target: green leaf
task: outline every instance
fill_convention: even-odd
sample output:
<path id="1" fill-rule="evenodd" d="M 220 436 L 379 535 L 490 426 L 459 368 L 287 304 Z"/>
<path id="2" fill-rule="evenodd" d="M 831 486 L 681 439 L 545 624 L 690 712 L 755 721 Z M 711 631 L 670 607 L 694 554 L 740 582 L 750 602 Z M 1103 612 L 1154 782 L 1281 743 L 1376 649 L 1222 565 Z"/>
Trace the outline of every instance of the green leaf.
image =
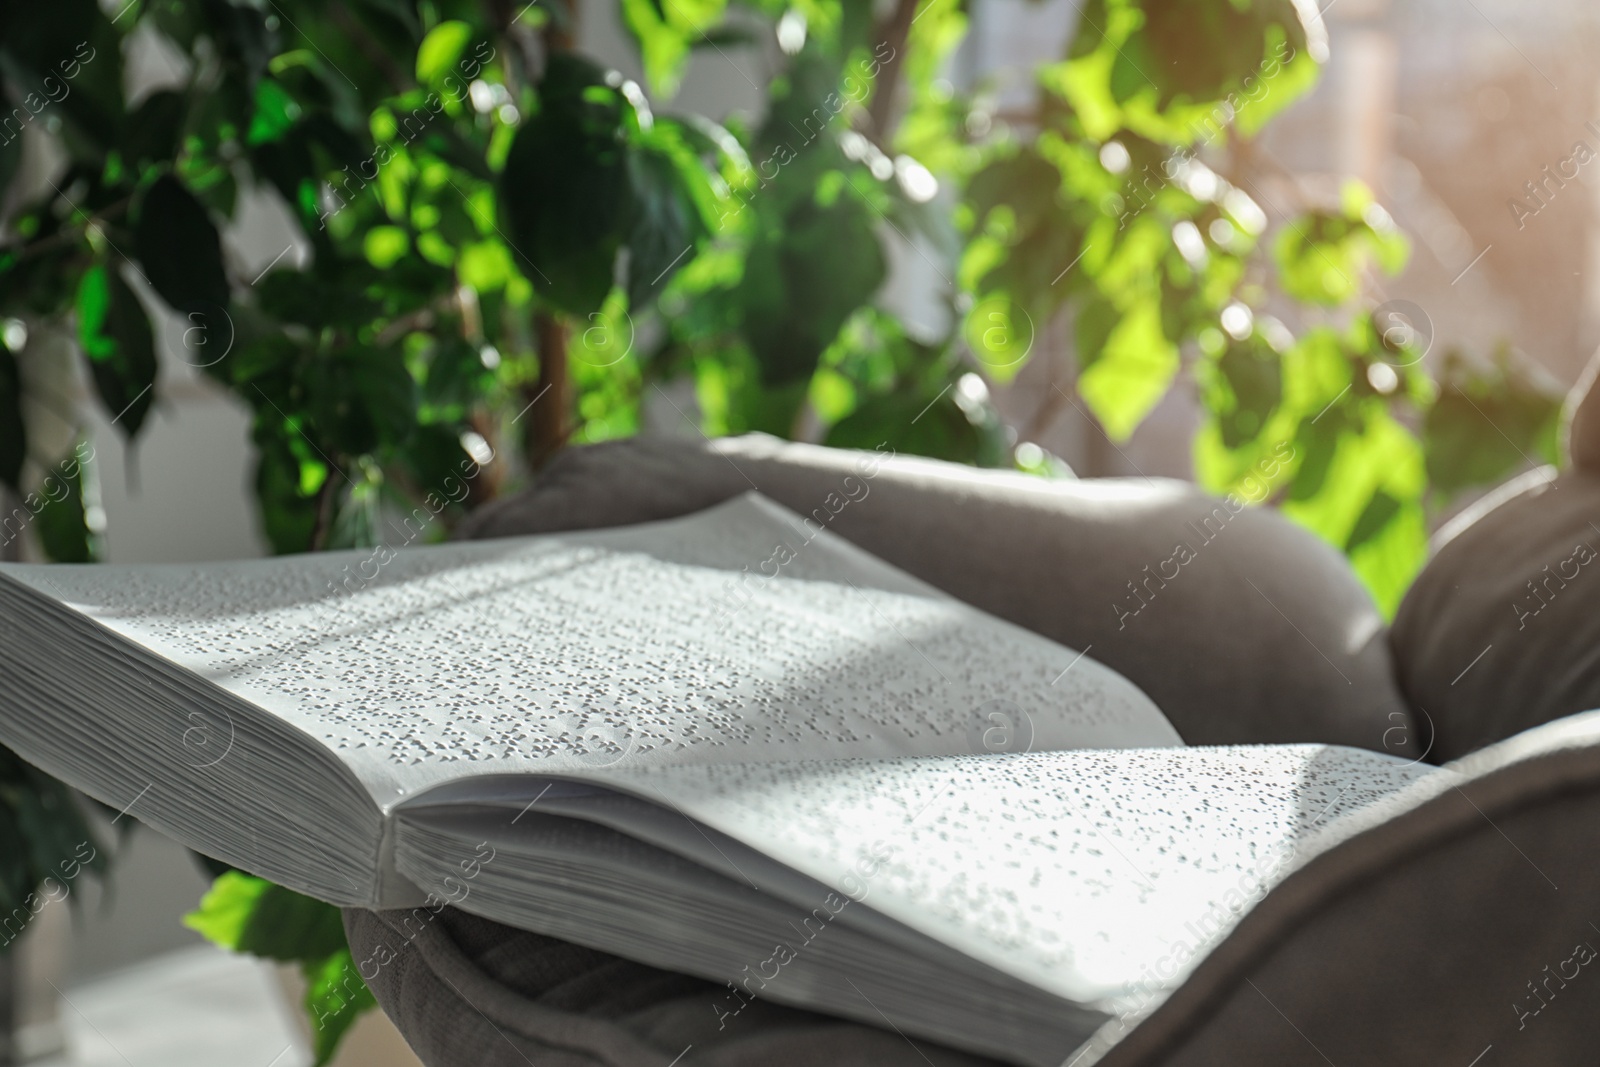
<path id="1" fill-rule="evenodd" d="M 810 379 L 819 358 L 850 315 L 871 299 L 887 274 L 887 263 L 874 228 L 875 219 L 867 205 L 854 195 L 842 195 L 825 207 L 812 200 L 801 201 L 777 226 L 763 232 L 752 247 L 738 292 L 742 313 L 742 329 L 759 364 L 764 382 L 776 386 Z"/>
<path id="2" fill-rule="evenodd" d="M 404 448 L 402 461 L 421 493 L 452 504 L 463 504 L 469 484 L 475 477 L 477 466 L 461 444 L 461 431 L 455 427 L 443 424 L 428 424 L 418 427 Z"/>
<path id="3" fill-rule="evenodd" d="M 1347 351 L 1347 338 L 1329 327 L 1313 327 L 1277 358 L 1277 377 L 1281 383 L 1280 398 L 1257 433 L 1231 447 L 1224 444 L 1224 419 L 1232 417 L 1237 402 L 1228 383 L 1202 363 L 1203 400 L 1210 413 L 1194 443 L 1193 453 L 1200 482 L 1215 493 L 1237 493 L 1253 500 L 1283 488 L 1290 500 L 1307 500 L 1321 491 L 1343 433 L 1360 425 L 1359 408 L 1369 397 L 1356 391 L 1353 374 L 1356 364 Z M 1262 340 L 1257 335 L 1245 343 L 1256 345 Z"/>
<path id="4" fill-rule="evenodd" d="M 1159 299 L 1145 299 L 1131 307 L 1110 331 L 1100 354 L 1079 353 L 1085 364 L 1078 381 L 1078 390 L 1114 441 L 1126 440 L 1166 393 L 1179 365 L 1178 350 L 1162 331 Z"/>
<path id="5" fill-rule="evenodd" d="M 0 913 L 7 921 L 0 935 L 0 957 L 7 951 L 28 919 L 50 900 L 60 900 L 64 891 L 68 903 L 82 899 L 72 892 L 85 870 L 102 877 L 109 863 L 74 794 L 67 787 L 20 759 L 14 752 L 0 746 Z"/>
<path id="6" fill-rule="evenodd" d="M 273 57 L 282 50 L 277 35 L 269 26 L 270 8 L 238 3 L 203 4 L 209 35 L 217 46 L 226 75 L 222 84 L 251 91 L 266 71 Z M 150 5 L 152 9 L 168 5 Z"/>
<path id="7" fill-rule="evenodd" d="M 1268 27 L 1266 57 L 1254 73 L 1259 83 L 1259 88 L 1241 84 L 1241 100 L 1236 110 L 1234 126 L 1242 137 L 1253 139 L 1271 119 L 1311 91 L 1320 76 L 1320 62 L 1313 54 L 1309 37 L 1296 41 L 1294 32 L 1284 33 L 1280 27 Z"/>
<path id="8" fill-rule="evenodd" d="M 350 950 L 346 947 L 321 962 L 306 962 L 302 968 L 307 984 L 305 1006 L 312 1024 L 314 1067 L 321 1067 L 331 1061 L 340 1041 L 362 1014 L 377 1007 L 376 1000 L 358 973 Z"/>
<path id="9" fill-rule="evenodd" d="M 1265 13 L 1276 6 L 1280 18 L 1286 18 L 1299 30 L 1298 20 L 1291 4 L 1250 0 L 1242 5 L 1216 0 L 1208 3 L 1149 3 L 1141 5 L 1146 21 L 1130 43 L 1150 59 L 1140 76 L 1154 78 L 1159 89 L 1158 107 L 1166 108 L 1178 99 L 1198 101 L 1221 100 L 1240 87 L 1266 54 Z"/>
<path id="10" fill-rule="evenodd" d="M 1346 554 L 1351 554 L 1380 535 L 1387 526 L 1400 515 L 1403 505 L 1402 501 L 1380 488 L 1375 491 L 1360 514 L 1343 547 Z"/>
<path id="11" fill-rule="evenodd" d="M 428 32 L 418 48 L 416 62 L 416 76 L 419 83 L 425 85 L 436 84 L 450 73 L 472 37 L 472 27 L 463 21 L 449 20 L 441 23 Z"/>
<path id="12" fill-rule="evenodd" d="M 1286 222 L 1274 246 L 1280 281 L 1286 292 L 1297 300 L 1328 306 L 1337 306 L 1354 298 L 1359 292 L 1360 265 L 1351 254 L 1353 250 L 1345 240 L 1349 228 L 1341 218 L 1313 213 Z"/>
<path id="13" fill-rule="evenodd" d="M 173 175 L 164 175 L 147 188 L 137 202 L 133 232 L 134 252 L 147 279 L 168 305 L 181 312 L 213 312 L 226 307 L 230 296 L 218 233 L 203 205 Z"/>
<path id="14" fill-rule="evenodd" d="M 635 215 L 628 236 L 627 290 L 630 308 L 642 308 L 669 283 L 672 276 L 692 259 L 695 245 L 706 235 L 706 228 L 672 157 L 661 151 L 646 149 L 629 154 L 629 167 Z"/>
<path id="15" fill-rule="evenodd" d="M 141 304 L 117 271 L 103 264 L 95 264 L 84 273 L 76 300 L 79 344 L 89 360 L 92 378 L 106 410 L 121 431 L 131 439 L 138 434 L 152 404 L 158 368 L 151 327 Z"/>
<path id="16" fill-rule="evenodd" d="M 410 252 L 410 240 L 405 230 L 395 226 L 377 226 L 368 230 L 363 239 L 363 250 L 368 262 L 380 269 L 387 269 Z"/>
<path id="17" fill-rule="evenodd" d="M 321 354 L 312 364 L 307 378 L 312 416 L 319 436 L 342 455 L 353 456 L 371 453 L 384 446 L 398 446 L 404 442 L 416 424 L 416 388 L 401 356 L 390 350 L 357 345 Z"/>
<path id="18" fill-rule="evenodd" d="M 520 127 L 511 145 L 499 180 L 500 200 L 510 240 L 520 268 L 540 293 L 562 310 L 579 317 L 598 311 L 615 280 L 616 259 L 633 213 L 624 123 L 633 110 L 620 92 L 607 85 L 603 69 L 579 57 L 561 53 L 551 56 L 540 90 L 539 110 Z"/>
<path id="19" fill-rule="evenodd" d="M 201 900 L 198 909 L 184 916 L 183 923 L 220 947 L 281 962 L 324 960 L 347 946 L 338 908 L 276 885 L 264 879 L 233 870 L 218 877 Z"/>
<path id="20" fill-rule="evenodd" d="M 297 323 L 314 328 L 333 326 L 351 326 L 369 321 L 381 313 L 381 306 L 363 285 L 359 274 L 345 265 L 338 272 L 312 273 L 278 267 L 259 280 L 253 287 L 262 310 L 283 321 Z M 373 227 L 381 233 L 387 233 L 387 227 Z M 380 245 L 387 238 L 379 237 Z"/>
<path id="21" fill-rule="evenodd" d="M 1374 202 L 1369 190 L 1356 181 L 1346 184 L 1340 212 L 1313 211 L 1286 221 L 1273 248 L 1284 290 L 1298 300 L 1334 307 L 1354 299 L 1361 291 L 1360 278 L 1370 262 L 1391 275 L 1402 269 L 1408 254 L 1408 244 L 1385 211 Z"/>
<path id="22" fill-rule="evenodd" d="M 1035 340 L 1035 329 L 1030 316 L 1005 292 L 992 292 L 974 303 L 965 318 L 962 333 L 968 347 L 992 381 L 1010 382 L 1022 369 L 1031 353 Z"/>
<path id="23" fill-rule="evenodd" d="M 1426 485 L 1422 449 L 1415 437 L 1373 400 L 1364 402 L 1361 423 L 1336 433 L 1337 439 L 1314 493 L 1291 493 L 1282 513 L 1313 531 L 1337 548 L 1349 548 L 1351 562 L 1384 613 L 1391 617 L 1407 587 L 1427 556 L 1427 529 L 1421 501 Z"/>
<path id="24" fill-rule="evenodd" d="M 1335 460 L 1339 454 L 1341 437 L 1345 429 L 1342 413 L 1301 424 L 1296 443 L 1301 459 L 1287 497 L 1292 501 L 1314 501 L 1322 494 Z"/>
<path id="25" fill-rule="evenodd" d="M 221 947 L 271 960 L 300 963 L 307 984 L 306 1007 L 312 1026 L 315 1063 L 328 1064 L 341 1038 L 360 1014 L 376 1006 L 376 1001 L 356 971 L 338 908 L 240 871 L 228 871 L 217 877 L 196 910 L 184 916 L 184 923 Z"/>
<path id="26" fill-rule="evenodd" d="M 481 350 L 458 337 L 440 338 L 431 356 L 422 386 L 424 404 L 434 410 L 446 410 L 463 417 L 468 410 L 492 389 L 495 379 L 493 370 L 486 366 Z"/>
<path id="27" fill-rule="evenodd" d="M 360 6 L 381 14 L 399 25 L 413 38 L 421 33 L 421 25 L 418 20 L 416 0 L 358 0 Z"/>
<path id="28" fill-rule="evenodd" d="M 488 240 L 466 244 L 461 248 L 456 265 L 458 274 L 463 284 L 472 288 L 481 294 L 502 289 L 514 278 L 514 261 L 506 246 L 500 240 Z"/>
<path id="29" fill-rule="evenodd" d="M 323 238 L 326 225 L 320 201 L 316 177 L 317 167 L 313 157 L 306 123 L 291 128 L 279 139 L 251 147 L 249 154 L 252 169 L 258 177 L 265 178 L 280 194 L 314 242 Z"/>
<path id="30" fill-rule="evenodd" d="M 159 90 L 147 96 L 129 118 L 123 133 L 123 151 L 129 162 L 136 164 L 162 164 L 171 162 L 177 154 L 188 107 L 188 100 L 183 93 L 172 90 Z"/>
<path id="31" fill-rule="evenodd" d="M 1446 498 L 1474 486 L 1493 484 L 1529 464 L 1555 461 L 1562 397 L 1537 385 L 1513 361 L 1509 352 L 1501 352 L 1497 365 L 1487 370 L 1471 368 L 1458 354 L 1450 351 L 1440 363 L 1441 391 L 1425 416 L 1423 428 L 1429 486 Z"/>
<path id="32" fill-rule="evenodd" d="M 1169 145 L 1216 139 L 1225 127 L 1235 124 L 1247 135 L 1310 89 L 1325 42 L 1300 19 L 1301 5 L 1288 0 L 1222 0 L 1160 3 L 1099 0 L 1084 7 L 1079 30 L 1065 62 L 1041 70 L 1041 82 L 1068 102 L 1090 137 L 1104 142 L 1121 128 Z"/>
<path id="33" fill-rule="evenodd" d="M 1101 358 L 1114 331 L 1122 318 L 1116 306 L 1104 297 L 1096 297 L 1082 307 L 1078 312 L 1075 328 L 1078 355 L 1080 364 L 1087 366 Z"/>
<path id="34" fill-rule="evenodd" d="M 1015 231 L 1025 232 L 1058 219 L 1062 177 L 1056 166 L 1032 150 L 1024 149 L 992 161 L 971 179 L 965 197 L 973 212 L 975 226 L 980 227 L 998 209 L 1004 209 L 1012 217 Z"/>
<path id="35" fill-rule="evenodd" d="M 375 547 L 379 541 L 380 515 L 379 511 L 382 501 L 382 485 L 370 475 L 370 467 L 357 470 L 358 480 L 340 493 L 332 524 L 323 540 L 323 547 L 329 550 Z M 417 536 L 429 533 L 431 523 L 423 523 Z M 434 539 L 443 533 L 443 529 L 433 528 Z M 405 536 L 414 536 L 410 531 Z"/>
<path id="36" fill-rule="evenodd" d="M 327 477 L 335 477 L 321 460 L 299 456 L 290 442 L 300 442 L 298 430 L 287 426 L 266 428 L 268 424 L 261 423 L 255 436 L 257 459 L 254 484 L 260 506 L 257 510 L 268 542 L 275 553 L 284 554 L 309 551 L 318 520 L 318 491 Z"/>
<path id="37" fill-rule="evenodd" d="M 872 451 L 887 443 L 898 452 L 987 467 L 999 467 L 1005 464 L 1009 449 L 1006 427 L 990 401 L 980 379 L 970 374 L 935 391 L 932 383 L 914 391 L 904 390 L 869 397 L 830 430 L 823 442 L 828 446 Z"/>
<path id="38" fill-rule="evenodd" d="M 68 120 L 86 155 L 98 159 L 116 145 L 126 120 L 123 111 L 123 71 L 120 34 L 94 0 L 57 0 L 51 4 L 0 3 L 0 48 L 4 49 L 13 83 L 18 90 L 25 114 L 41 114 L 47 106 Z"/>
<path id="39" fill-rule="evenodd" d="M 1262 435 L 1283 396 L 1282 357 L 1257 335 L 1252 335 L 1243 341 L 1230 343 L 1217 359 L 1207 406 L 1217 416 L 1225 448 L 1234 449 Z"/>
<path id="40" fill-rule="evenodd" d="M 1088 136 L 1097 141 L 1109 140 L 1124 124 L 1123 111 L 1111 89 L 1112 74 L 1117 62 L 1117 49 L 1141 19 L 1128 5 L 1110 6 L 1106 0 L 1091 0 L 1084 6 L 1080 22 L 1082 28 L 1075 37 L 1067 61 L 1039 69 L 1039 80 L 1047 88 L 1067 102 Z"/>
<path id="41" fill-rule="evenodd" d="M 246 143 L 253 146 L 277 141 L 294 126 L 301 113 L 300 106 L 283 86 L 275 80 L 264 78 L 257 84 L 252 119 L 245 138 Z"/>
<path id="42" fill-rule="evenodd" d="M 670 97 L 676 92 L 691 49 L 702 44 L 708 34 L 713 34 L 725 11 L 728 0 L 622 0 L 623 16 L 638 45 L 641 60 L 652 88 L 661 96 Z"/>
<path id="43" fill-rule="evenodd" d="M 20 478 L 27 451 L 27 438 L 22 409 L 22 384 L 16 357 L 0 338 L 0 480 L 17 493 L 21 493 Z"/>

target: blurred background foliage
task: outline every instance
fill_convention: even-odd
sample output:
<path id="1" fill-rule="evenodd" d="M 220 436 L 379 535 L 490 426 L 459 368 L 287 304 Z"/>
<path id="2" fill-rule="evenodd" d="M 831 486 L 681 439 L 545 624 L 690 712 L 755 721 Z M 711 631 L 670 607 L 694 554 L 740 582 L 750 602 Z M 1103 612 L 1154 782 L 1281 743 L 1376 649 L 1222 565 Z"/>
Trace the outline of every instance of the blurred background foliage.
<path id="1" fill-rule="evenodd" d="M 18 124 L 43 123 L 67 156 L 44 197 L 10 205 L 0 235 L 0 477 L 31 508 L 46 553 L 56 560 L 93 560 L 97 536 L 72 464 L 69 491 L 42 497 L 23 469 L 59 471 L 59 455 L 29 456 L 17 359 L 44 323 L 65 325 L 99 400 L 123 434 L 136 439 L 162 386 L 149 300 L 185 317 L 183 358 L 251 409 L 261 523 L 277 552 L 377 544 L 381 515 L 430 510 L 436 539 L 467 509 L 519 486 L 563 446 L 636 433 L 646 404 L 668 402 L 707 435 L 753 431 L 1071 476 L 995 410 L 989 387 L 1011 381 L 1051 329 L 1072 337 L 1076 374 L 1051 386 L 1031 427 L 1074 405 L 1118 443 L 1174 388 L 1195 389 L 1206 414 L 1193 450 L 1198 481 L 1277 508 L 1344 551 L 1387 613 L 1424 559 L 1429 521 L 1459 493 L 1555 455 L 1556 404 L 1506 354 L 1488 377 L 1451 353 L 1434 353 L 1421 309 L 1381 299 L 1382 279 L 1403 267 L 1409 244 L 1368 190 L 1352 182 L 1335 201 L 1269 199 L 1255 135 L 1316 81 L 1327 37 L 1308 0 L 1087 0 L 1062 57 L 1031 72 L 1041 90 L 1028 114 L 996 114 L 987 85 L 958 92 L 940 74 L 967 32 L 966 0 L 618 0 L 647 76 L 642 86 L 575 51 L 578 0 L 135 0 L 107 11 L 91 0 L 0 9 L 0 192 L 20 167 Z M 722 124 L 670 108 L 691 57 L 752 36 L 782 53 L 763 115 Z M 246 186 L 274 188 L 301 229 L 310 258 L 248 278 L 218 238 Z M 948 327 L 937 337 L 915 331 L 878 301 L 895 245 L 937 276 Z M 218 884 L 195 923 L 221 942 L 250 950 L 253 907 L 309 908 L 238 875 Z M 183 84 L 131 99 L 124 90 L 123 43 L 152 32 L 183 65 Z M 275 942 L 267 955 L 335 967 L 339 937 L 315 915 L 301 924 L 316 952 Z M 0 791 L 0 835 L 29 832 L 24 809 Z M 328 979 L 317 1017 L 349 999 Z M 7 897 L 28 879 L 23 868 L 0 876 Z"/>

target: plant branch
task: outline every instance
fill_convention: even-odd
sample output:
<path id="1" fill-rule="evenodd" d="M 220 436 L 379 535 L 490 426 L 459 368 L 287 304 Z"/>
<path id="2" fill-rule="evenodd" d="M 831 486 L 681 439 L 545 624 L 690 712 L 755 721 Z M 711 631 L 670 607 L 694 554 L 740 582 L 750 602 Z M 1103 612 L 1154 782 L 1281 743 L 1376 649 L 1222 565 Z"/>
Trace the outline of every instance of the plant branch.
<path id="1" fill-rule="evenodd" d="M 67 244 L 85 234 L 89 227 L 99 222 L 117 217 L 124 213 L 131 204 L 132 194 L 108 205 L 100 211 L 87 217 L 81 224 L 65 227 L 32 243 L 23 245 L 16 262 L 21 263 L 50 250 L 58 245 Z"/>
<path id="2" fill-rule="evenodd" d="M 331 5 L 328 9 L 331 19 L 351 40 L 368 61 L 374 65 L 396 93 L 403 93 L 414 86 L 414 81 L 381 44 L 373 38 L 369 30 L 342 2 Z"/>
<path id="3" fill-rule="evenodd" d="M 578 20 L 578 12 L 576 0 L 555 0 L 545 6 L 550 16 L 543 32 L 547 52 L 565 52 L 574 50 L 577 42 Z"/>
<path id="4" fill-rule="evenodd" d="M 529 421 L 524 434 L 524 451 L 530 467 L 537 470 L 564 447 L 571 432 L 568 421 L 571 398 L 567 325 L 553 312 L 543 311 L 536 314 L 534 322 L 540 374 L 535 382 L 522 390 L 528 405 L 523 416 Z"/>
<path id="5" fill-rule="evenodd" d="M 340 473 L 340 469 L 336 467 L 328 471 L 318 495 L 316 514 L 311 534 L 309 547 L 311 551 L 319 551 L 324 548 L 331 531 L 333 502 L 337 494 L 335 476 Z"/>
<path id="6" fill-rule="evenodd" d="M 374 344 L 379 347 L 384 347 L 415 331 L 432 329 L 436 321 L 436 310 L 450 305 L 455 300 L 452 293 L 435 301 L 433 305 L 418 309 L 389 322 L 379 331 L 374 340 Z"/>
<path id="7" fill-rule="evenodd" d="M 894 106 L 909 35 L 919 0 L 897 0 L 894 11 L 880 24 L 877 34 L 878 40 L 874 55 L 886 44 L 890 50 L 888 58 L 882 62 L 876 80 L 876 87 L 868 107 L 868 112 L 879 147 L 886 150 L 892 138 L 894 121 Z"/>

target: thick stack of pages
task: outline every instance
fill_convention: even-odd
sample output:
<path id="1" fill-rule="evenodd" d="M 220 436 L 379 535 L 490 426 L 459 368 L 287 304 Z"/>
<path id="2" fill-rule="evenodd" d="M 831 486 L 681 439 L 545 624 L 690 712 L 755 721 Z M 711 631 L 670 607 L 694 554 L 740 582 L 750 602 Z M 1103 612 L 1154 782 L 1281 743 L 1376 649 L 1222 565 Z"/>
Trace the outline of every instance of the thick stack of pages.
<path id="1" fill-rule="evenodd" d="M 0 740 L 44 769 L 201 851 L 333 903 L 384 908 L 455 905 L 509 923 L 729 984 L 707 1010 L 725 1023 L 753 998 L 769 998 L 875 1023 L 1023 1064 L 1057 1064 L 1157 1004 L 1267 886 L 1375 818 L 1426 771 L 1374 753 L 1320 746 L 1186 749 L 1158 709 L 1130 683 L 1090 658 L 960 604 L 753 493 L 689 518 L 608 531 L 196 566 L 0 567 Z"/>

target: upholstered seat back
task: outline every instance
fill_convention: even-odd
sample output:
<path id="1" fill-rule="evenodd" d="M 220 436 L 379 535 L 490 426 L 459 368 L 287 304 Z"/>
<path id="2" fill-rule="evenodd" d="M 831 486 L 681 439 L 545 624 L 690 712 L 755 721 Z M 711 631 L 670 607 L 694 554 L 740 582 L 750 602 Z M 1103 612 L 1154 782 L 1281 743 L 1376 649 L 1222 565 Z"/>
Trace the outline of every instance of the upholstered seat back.
<path id="1" fill-rule="evenodd" d="M 1600 763 L 1600 711 L 1547 724 L 1473 754 L 1416 785 L 1411 808 L 1320 855 L 1267 894 L 1175 993 L 1100 1060 L 1088 1055 L 1078 1067 L 1232 1067 L 1242 1064 L 1306 1067 L 1369 1063 L 1397 1067 L 1502 1063 L 1561 1065 L 1592 1062 L 1600 1030 Z"/>
<path id="2" fill-rule="evenodd" d="M 1439 531 L 1434 555 L 1406 595 L 1393 625 L 1392 644 L 1403 687 L 1424 734 L 1433 730 L 1431 760 L 1447 761 L 1533 726 L 1600 706 L 1600 389 L 1593 388 L 1600 363 L 1598 356 L 1568 402 L 1566 447 L 1570 464 L 1559 476 L 1552 468 L 1530 472 L 1485 497 Z"/>

